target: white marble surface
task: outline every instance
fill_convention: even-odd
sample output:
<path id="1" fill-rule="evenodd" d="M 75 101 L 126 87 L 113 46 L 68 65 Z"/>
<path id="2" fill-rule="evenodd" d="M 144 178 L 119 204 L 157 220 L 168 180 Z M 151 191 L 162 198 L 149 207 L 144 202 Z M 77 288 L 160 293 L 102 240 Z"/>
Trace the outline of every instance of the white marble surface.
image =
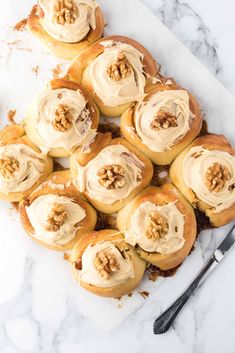
<path id="1" fill-rule="evenodd" d="M 37 264 L 14 238 L 18 236 L 2 226 L 0 230 L 0 353 L 30 352 L 35 353 L 40 352 L 47 353 L 100 352 L 149 353 L 153 351 L 195 352 L 205 353 L 216 352 L 233 353 L 235 349 L 235 338 L 233 333 L 235 328 L 235 307 L 233 302 L 235 291 L 235 286 L 232 269 L 235 264 L 234 251 L 226 258 L 218 269 L 195 295 L 185 308 L 171 331 L 161 336 L 153 336 L 152 331 L 153 319 L 159 311 L 165 308 L 184 285 L 186 281 L 208 257 L 215 245 L 211 232 L 207 232 L 201 235 L 196 250 L 179 271 L 176 278 L 170 278 L 157 284 L 157 288 L 147 300 L 138 301 L 138 308 L 119 325 L 109 331 L 106 325 L 97 325 L 102 316 L 98 309 L 95 322 L 94 314 L 89 316 L 75 295 L 69 295 L 67 291 L 62 289 L 45 270 L 43 266 Z M 235 24 L 234 15 L 235 5 L 233 0 L 223 0 L 223 8 L 219 0 L 195 1 L 197 0 L 182 1 L 142 0 L 175 34 L 231 92 L 235 94 L 235 47 L 234 38 Z M 0 27 L 4 20 L 7 25 L 12 25 L 27 14 L 25 10 L 33 1 L 27 0 L 22 7 L 13 1 L 4 2 L 0 0 L 5 11 L 0 17 Z M 10 104 L 3 99 L 4 94 L 3 90 L 10 89 L 6 80 L 1 88 L 0 107 L 1 116 Z M 232 114 L 231 97 L 211 97 L 210 104 L 219 99 L 227 99 Z M 21 99 L 21 92 L 17 98 L 12 90 L 11 103 Z M 164 69 L 173 74 L 175 65 L 169 66 Z M 234 124 L 230 129 L 230 137 L 234 139 Z M 30 96 L 31 84 L 25 82 L 27 91 Z M 28 101 L 24 101 L 22 111 L 17 111 L 18 115 L 22 114 Z M 8 216 L 15 220 L 16 216 L 13 210 Z M 160 52 L 158 57 L 164 63 L 164 55 Z M 56 63 L 51 59 L 49 69 Z M 196 268 L 191 268 L 193 263 L 196 257 Z M 6 23 L 9 17 L 16 22 Z M 1 44 L 0 57 L 5 49 Z M 1 212 L 0 218 L 7 216 Z M 29 54 L 25 50 L 26 60 Z M 222 129 L 219 124 L 215 129 Z M 176 64 L 179 58 L 174 58 Z M 177 288 L 174 293 L 171 288 Z M 203 104 L 203 97 L 199 97 Z M 48 70 L 48 76 L 52 74 Z M 190 88 L 194 86 L 193 81 Z"/>

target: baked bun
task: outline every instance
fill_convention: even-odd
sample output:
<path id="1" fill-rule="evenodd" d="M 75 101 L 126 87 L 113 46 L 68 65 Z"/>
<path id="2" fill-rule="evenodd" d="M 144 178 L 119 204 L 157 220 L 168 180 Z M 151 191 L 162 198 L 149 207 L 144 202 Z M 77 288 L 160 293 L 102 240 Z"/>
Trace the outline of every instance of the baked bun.
<path id="1" fill-rule="evenodd" d="M 151 162 L 140 152 L 122 138 L 117 138 L 112 140 L 110 134 L 100 134 L 99 132 L 95 141 L 90 145 L 90 152 L 84 153 L 79 149 L 71 156 L 71 174 L 73 182 L 81 193 L 99 210 L 105 213 L 112 213 L 119 210 L 150 183 L 153 173 L 153 168 Z"/>
<path id="2" fill-rule="evenodd" d="M 96 212 L 81 196 L 71 182 L 69 171 L 55 172 L 24 200 L 20 202 L 19 209 L 20 210 L 21 222 L 25 230 L 36 242 L 53 250 L 67 250 L 72 248 L 73 246 L 81 237 L 85 233 L 93 230 L 96 223 Z"/>
<path id="3" fill-rule="evenodd" d="M 204 212 L 209 218 L 212 225 L 218 227 L 226 224 L 235 219 L 235 151 L 223 135 L 214 135 L 212 134 L 199 137 L 178 156 L 173 163 L 170 170 L 170 176 L 173 182 L 194 207 Z"/>
<path id="4" fill-rule="evenodd" d="M 183 262 L 189 253 L 195 241 L 197 230 L 196 220 L 192 206 L 188 203 L 172 184 L 166 184 L 161 188 L 150 186 L 143 191 L 121 210 L 118 212 L 117 223 L 119 230 L 124 234 L 126 242 L 134 246 L 139 255 L 147 261 L 163 270 L 168 270 L 176 267 Z"/>
<path id="5" fill-rule="evenodd" d="M 97 129 L 99 122 L 99 112 L 95 104 L 92 99 L 79 84 L 61 79 L 53 79 L 48 85 L 44 91 L 37 97 L 28 114 L 25 127 L 28 137 L 43 151 L 54 157 L 67 157 L 78 147 L 82 146 L 84 148 L 95 138 Z"/>
<path id="6" fill-rule="evenodd" d="M 171 81 L 170 84 L 159 83 L 149 86 L 146 92 L 147 94 L 143 100 L 134 104 L 123 113 L 121 119 L 121 130 L 123 135 L 128 141 L 134 145 L 156 164 L 161 165 L 170 164 L 181 151 L 199 134 L 202 124 L 202 118 L 199 105 L 193 96 L 186 90 Z"/>
<path id="7" fill-rule="evenodd" d="M 103 230 L 89 233 L 83 236 L 74 247 L 70 259 L 72 263 L 74 276 L 83 288 L 99 296 L 112 297 L 120 297 L 134 290 L 139 284 L 143 277 L 145 269 L 145 262 L 138 256 L 133 247 L 128 244 L 124 241 L 123 236 L 120 232 L 116 230 L 105 229 Z"/>
<path id="8" fill-rule="evenodd" d="M 87 89 L 94 99 L 102 114 L 109 116 L 120 116 L 129 106 L 132 103 L 143 98 L 145 86 L 150 82 L 150 78 L 156 77 L 158 70 L 155 61 L 149 52 L 141 45 L 132 39 L 122 36 L 109 36 L 100 40 L 82 52 L 73 62 L 68 71 L 68 74 L 71 80 L 81 83 Z"/>
<path id="9" fill-rule="evenodd" d="M 71 60 L 83 50 L 99 39 L 102 35 L 104 27 L 104 19 L 100 8 L 95 1 L 91 0 L 39 0 L 37 5 L 34 6 L 28 18 L 27 24 L 32 33 L 41 40 L 48 49 L 56 56 L 63 59 Z"/>
<path id="10" fill-rule="evenodd" d="M 52 159 L 41 153 L 38 149 L 27 137 L 23 128 L 17 125 L 9 125 L 0 132 L 0 199 L 12 202 L 18 202 L 33 191 L 52 171 L 53 167 L 53 163 Z"/>

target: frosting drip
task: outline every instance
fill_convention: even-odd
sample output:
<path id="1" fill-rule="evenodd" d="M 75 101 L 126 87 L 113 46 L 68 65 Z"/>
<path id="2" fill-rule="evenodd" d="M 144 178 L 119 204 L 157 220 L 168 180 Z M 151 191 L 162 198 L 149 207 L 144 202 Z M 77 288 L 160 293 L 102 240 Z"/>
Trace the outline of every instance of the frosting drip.
<path id="1" fill-rule="evenodd" d="M 147 101 L 143 101 L 137 104 L 135 111 L 134 119 L 136 131 L 139 137 L 148 148 L 155 152 L 163 152 L 170 149 L 175 144 L 186 135 L 190 128 L 190 122 L 193 117 L 193 115 L 190 110 L 189 103 L 189 97 L 187 92 L 183 90 L 164 90 L 154 93 Z M 171 126 L 157 130 L 152 128 L 151 126 L 158 113 L 163 111 L 170 114 L 176 118 L 176 122 L 175 126 Z"/>
<path id="2" fill-rule="evenodd" d="M 115 242 L 108 241 L 104 241 L 97 244 L 93 246 L 88 246 L 83 253 L 82 258 L 82 270 L 79 271 L 79 276 L 80 280 L 89 284 L 104 288 L 118 285 L 124 283 L 129 279 L 134 277 L 134 271 L 133 264 L 128 256 L 125 260 L 122 255 L 118 249 L 115 245 Z M 119 270 L 111 275 L 110 279 L 106 279 L 101 276 L 95 265 L 95 259 L 97 254 L 102 251 L 103 252 L 108 252 L 114 256 L 119 266 Z M 117 247 L 118 245 L 117 241 L 116 243 Z"/>
<path id="3" fill-rule="evenodd" d="M 139 100 L 145 98 L 144 89 L 146 81 L 143 71 L 143 63 L 142 65 L 143 54 L 132 46 L 121 42 L 105 41 L 103 42 L 99 43 L 105 47 L 104 52 L 91 62 L 87 69 L 88 75 L 95 92 L 105 105 L 113 107 Z M 109 76 L 108 70 L 118 59 L 120 53 L 124 54 L 130 66 L 130 71 L 127 76 L 117 81 Z"/>
<path id="4" fill-rule="evenodd" d="M 80 192 L 86 192 L 90 198 L 94 199 L 106 204 L 112 204 L 117 201 L 126 198 L 141 182 L 142 177 L 141 176 L 144 165 L 138 158 L 123 145 L 119 144 L 120 145 L 111 145 L 105 148 L 92 160 L 85 166 L 83 167 L 77 164 L 77 168 L 78 174 L 77 178 L 74 182 Z M 119 188 L 109 189 L 102 185 L 100 182 L 99 172 L 107 165 L 119 165 L 124 171 L 125 182 L 123 187 Z"/>
<path id="5" fill-rule="evenodd" d="M 130 223 L 130 227 L 124 231 L 125 240 L 133 246 L 138 245 L 144 250 L 148 252 L 157 252 L 163 254 L 170 254 L 174 253 L 182 248 L 185 242 L 184 235 L 184 216 L 178 209 L 175 202 L 172 202 L 165 205 L 160 206 L 153 203 L 149 201 L 146 201 L 139 206 L 132 215 Z M 162 237 L 149 239 L 146 235 L 149 225 L 149 215 L 154 212 L 157 212 L 166 219 L 168 227 L 166 232 Z"/>
<path id="6" fill-rule="evenodd" d="M 0 192 L 7 194 L 11 192 L 23 192 L 31 188 L 38 180 L 41 176 L 44 170 L 46 162 L 46 158 L 41 154 L 36 152 L 30 147 L 24 144 L 8 144 L 10 145 L 0 146 L 0 160 L 6 156 L 11 158 L 15 158 L 17 162 L 17 169 L 12 173 L 10 177 L 5 177 L 0 171 Z"/>
<path id="7" fill-rule="evenodd" d="M 71 198 L 63 196 L 59 196 L 54 194 L 49 194 L 40 196 L 33 201 L 30 206 L 26 207 L 26 211 L 30 222 L 35 231 L 33 235 L 36 238 L 45 242 L 49 244 L 61 245 L 65 245 L 74 238 L 77 230 L 82 227 L 78 224 L 86 217 L 86 212 L 81 206 L 74 202 Z M 48 219 L 50 214 L 55 204 L 58 205 L 62 205 L 65 211 L 67 216 L 64 222 L 58 230 L 54 231 L 47 231 Z"/>
<path id="8" fill-rule="evenodd" d="M 67 23 L 61 24 L 56 21 L 56 13 L 55 8 L 57 1 L 55 0 L 39 0 L 39 4 L 42 9 L 44 13 L 44 17 L 40 20 L 45 31 L 54 38 L 59 41 L 70 43 L 76 43 L 82 41 L 86 37 L 90 30 L 96 28 L 96 18 L 95 11 L 98 5 L 95 1 L 91 0 L 74 0 L 74 3 L 77 8 L 78 15 L 75 19 L 73 23 Z"/>
<path id="9" fill-rule="evenodd" d="M 184 181 L 187 187 L 191 189 L 196 195 L 198 199 L 203 201 L 209 205 L 214 208 L 213 212 L 217 213 L 228 208 L 235 203 L 235 157 L 226 152 L 218 150 L 207 150 L 200 146 L 196 146 L 191 148 L 185 157 L 183 163 L 183 175 Z M 230 176 L 229 180 L 226 180 L 222 189 L 218 192 L 209 190 L 204 181 L 209 167 L 216 163 L 228 169 Z"/>
<path id="10" fill-rule="evenodd" d="M 92 121 L 89 110 L 86 107 L 87 103 L 82 93 L 78 90 L 76 91 L 64 88 L 54 90 L 49 88 L 47 88 L 38 98 L 36 103 L 33 108 L 34 126 L 40 138 L 41 142 L 40 148 L 46 152 L 54 148 L 63 148 L 70 151 L 76 147 L 89 145 L 89 143 L 96 137 L 96 129 L 91 129 Z M 68 110 L 70 120 L 67 128 L 60 129 L 56 128 L 54 123 L 56 118 L 58 118 L 58 110 L 64 107 Z"/>

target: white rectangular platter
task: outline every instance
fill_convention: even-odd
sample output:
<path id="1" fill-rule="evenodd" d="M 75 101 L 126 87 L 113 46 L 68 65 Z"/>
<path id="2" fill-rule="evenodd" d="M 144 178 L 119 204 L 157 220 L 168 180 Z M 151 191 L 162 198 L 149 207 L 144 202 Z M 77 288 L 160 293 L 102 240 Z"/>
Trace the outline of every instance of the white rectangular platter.
<path id="1" fill-rule="evenodd" d="M 65 290 L 75 299 L 78 311 L 83 316 L 90 319 L 105 330 L 113 328 L 124 321 L 127 317 L 141 308 L 143 315 L 149 316 L 147 305 L 145 310 L 145 305 L 148 300 L 156 300 L 155 311 L 156 315 L 182 290 L 210 255 L 230 227 L 226 226 L 221 229 L 205 231 L 200 235 L 196 243 L 196 248 L 172 278 L 160 278 L 155 282 L 151 282 L 146 278 L 138 290 L 130 297 L 125 297 L 120 300 L 101 298 L 94 296 L 80 288 L 73 278 L 69 265 L 63 258 L 63 254 L 45 249 L 34 243 L 24 232 L 21 228 L 18 214 L 12 211 L 7 203 L 0 202 L 0 236 L 10 236 L 27 249 L 28 254 L 34 258 L 48 273 L 59 290 Z M 192 92 L 199 101 L 211 132 L 226 134 L 231 143 L 235 144 L 235 135 L 232 127 L 234 123 L 235 99 L 212 75 L 175 37 L 148 9 L 137 0 L 100 0 L 99 2 L 103 10 L 107 24 L 105 28 L 105 35 L 118 34 L 127 35 L 139 41 L 150 50 L 156 59 L 162 66 L 162 73 L 174 77 L 177 82 Z M 8 0 L 5 11 L 0 12 L 0 110 L 1 116 L 0 127 L 7 123 L 7 112 L 11 109 L 17 109 L 16 121 L 21 121 L 24 117 L 26 111 L 34 96 L 42 90 L 49 79 L 53 78 L 53 68 L 60 64 L 64 71 L 69 64 L 58 60 L 47 53 L 45 48 L 27 31 L 18 32 L 9 27 L 21 19 L 18 12 L 11 10 L 17 5 L 14 0 Z M 28 0 L 20 3 L 21 16 L 26 16 L 35 0 Z M 144 299 L 137 291 L 148 291 L 150 295 L 148 299 Z"/>

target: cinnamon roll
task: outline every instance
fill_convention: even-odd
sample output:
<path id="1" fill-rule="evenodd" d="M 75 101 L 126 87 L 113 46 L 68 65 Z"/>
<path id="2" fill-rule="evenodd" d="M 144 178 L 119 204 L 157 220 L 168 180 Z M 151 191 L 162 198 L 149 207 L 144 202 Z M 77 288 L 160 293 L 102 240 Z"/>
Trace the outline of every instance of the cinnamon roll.
<path id="1" fill-rule="evenodd" d="M 104 19 L 100 8 L 96 1 L 92 0 L 39 0 L 37 5 L 33 7 L 27 22 L 29 28 L 34 35 L 39 38 L 54 55 L 64 59 L 71 60 L 80 52 L 99 39 L 102 35 L 104 27 Z"/>
<path id="2" fill-rule="evenodd" d="M 52 172 L 53 166 L 52 160 L 48 157 L 40 152 L 36 146 L 26 137 L 24 129 L 21 127 L 16 125 L 12 125 L 4 128 L 0 133 L 0 197 L 1 199 L 13 202 L 18 202 L 30 193 L 36 187 Z"/>
<path id="3" fill-rule="evenodd" d="M 168 270 L 176 267 L 187 257 L 195 241 L 197 230 L 195 215 L 192 207 L 177 190 L 172 184 L 166 184 L 160 188 L 149 186 L 137 196 L 121 210 L 118 212 L 117 221 L 118 228 L 124 235 L 126 242 L 134 246 L 139 255 L 147 261 L 163 270 Z"/>
<path id="4" fill-rule="evenodd" d="M 121 118 L 121 130 L 123 135 L 128 141 L 136 146 L 149 158 L 155 163 L 161 165 L 170 164 L 179 153 L 199 134 L 202 123 L 202 119 L 200 109 L 198 104 L 194 97 L 187 91 L 174 83 L 169 84 L 160 83 L 148 86 L 147 93 L 144 99 L 128 108 L 123 114 Z"/>
<path id="5" fill-rule="evenodd" d="M 43 152 L 55 157 L 65 157 L 70 155 L 76 148 L 81 146 L 85 149 L 95 138 L 97 129 L 99 122 L 99 112 L 95 104 L 89 95 L 84 90 L 81 86 L 75 83 L 61 79 L 55 79 L 50 82 L 48 86 L 37 98 L 29 111 L 25 126 L 26 132 L 28 136 Z"/>
<path id="6" fill-rule="evenodd" d="M 158 69 L 154 60 L 150 53 L 141 45 L 132 39 L 121 36 L 110 36 L 100 40 L 81 53 L 74 61 L 68 71 L 69 77 L 74 81 L 81 83 L 91 94 L 100 110 L 104 115 L 111 116 L 120 116 L 127 108 L 133 102 L 144 98 L 145 94 L 144 92 L 146 84 L 150 82 L 150 79 L 156 76 Z"/>
<path id="7" fill-rule="evenodd" d="M 119 297 L 128 293 L 135 289 L 139 284 L 143 277 L 145 269 L 145 262 L 140 258 L 132 247 L 124 241 L 123 236 L 120 232 L 116 230 L 105 229 L 101 231 L 88 233 L 82 237 L 74 247 L 70 259 L 75 277 L 82 287 L 91 292 L 97 295 L 108 297 Z"/>
<path id="8" fill-rule="evenodd" d="M 71 182 L 69 171 L 55 172 L 34 191 L 24 200 L 20 202 L 19 211 L 20 209 L 21 222 L 26 232 L 38 243 L 54 250 L 66 250 L 71 249 L 76 242 L 80 239 L 82 235 L 94 229 L 96 222 L 96 212 L 81 196 Z"/>
<path id="9" fill-rule="evenodd" d="M 95 142 L 90 147 L 90 152 L 83 154 L 79 148 L 71 158 L 71 175 L 74 183 L 80 192 L 84 194 L 97 209 L 105 213 L 113 213 L 120 209 L 150 183 L 153 172 L 153 168 L 151 163 L 142 153 L 137 150 L 122 138 L 118 138 L 111 140 L 110 134 L 99 134 Z"/>
<path id="10" fill-rule="evenodd" d="M 212 225 L 218 227 L 228 223 L 235 219 L 235 151 L 223 135 L 211 135 L 200 136 L 177 157 L 171 167 L 170 174 L 172 181 L 179 189 L 182 193 L 192 204 L 195 207 L 206 213 L 209 218 Z"/>

